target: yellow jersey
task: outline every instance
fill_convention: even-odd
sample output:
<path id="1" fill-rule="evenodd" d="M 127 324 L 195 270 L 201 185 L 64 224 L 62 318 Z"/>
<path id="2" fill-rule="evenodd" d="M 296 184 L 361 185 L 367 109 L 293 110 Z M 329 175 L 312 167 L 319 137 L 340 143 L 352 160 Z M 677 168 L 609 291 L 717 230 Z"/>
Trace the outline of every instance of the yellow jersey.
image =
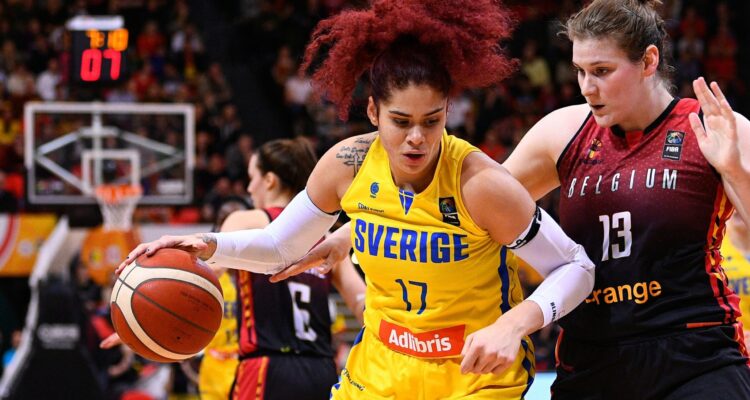
<path id="1" fill-rule="evenodd" d="M 732 244 L 728 235 L 722 240 L 721 252 L 723 259 L 722 265 L 729 282 L 730 287 L 740 298 L 740 310 L 742 314 L 740 318 L 738 318 L 741 322 L 745 330 L 750 330 L 750 260 L 735 247 Z"/>
<path id="2" fill-rule="evenodd" d="M 234 272 L 226 271 L 219 278 L 224 298 L 224 314 L 219 328 L 215 336 L 205 349 L 199 372 L 199 388 L 201 399 L 228 399 L 231 388 L 239 362 L 238 357 L 239 348 L 238 341 L 238 326 L 237 322 L 238 312 L 237 290 L 232 276 Z"/>
<path id="3" fill-rule="evenodd" d="M 461 195 L 460 180 L 462 164 L 468 154 L 479 150 L 465 141 L 444 133 L 441 142 L 441 152 L 431 183 L 421 193 L 412 193 L 396 186 L 392 179 L 388 156 L 378 137 L 372 144 L 360 170 L 342 199 L 342 207 L 351 219 L 353 248 L 366 276 L 367 289 L 366 294 L 365 326 L 376 334 L 384 344 L 394 351 L 422 358 L 458 357 L 467 335 L 494 322 L 503 313 L 524 299 L 515 264 L 508 265 L 509 253 L 472 220 L 466 209 Z"/>

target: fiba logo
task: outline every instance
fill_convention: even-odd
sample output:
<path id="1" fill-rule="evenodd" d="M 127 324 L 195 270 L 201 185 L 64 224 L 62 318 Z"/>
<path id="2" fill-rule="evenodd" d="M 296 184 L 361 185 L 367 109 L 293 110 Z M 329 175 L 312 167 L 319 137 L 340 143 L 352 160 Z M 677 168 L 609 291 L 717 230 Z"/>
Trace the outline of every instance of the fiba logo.
<path id="1" fill-rule="evenodd" d="M 377 193 L 379 192 L 379 183 L 377 182 L 372 182 L 370 186 L 370 197 L 374 199 L 375 198 L 377 197 Z"/>

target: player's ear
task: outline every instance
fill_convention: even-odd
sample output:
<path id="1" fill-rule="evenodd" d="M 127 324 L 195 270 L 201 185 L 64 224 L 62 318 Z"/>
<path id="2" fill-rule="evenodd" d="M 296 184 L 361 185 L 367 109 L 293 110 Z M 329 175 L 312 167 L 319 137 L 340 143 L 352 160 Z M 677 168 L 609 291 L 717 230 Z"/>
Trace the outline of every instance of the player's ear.
<path id="1" fill-rule="evenodd" d="M 271 190 L 277 188 L 281 183 L 280 178 L 275 173 L 271 172 L 268 172 L 263 175 L 263 183 L 266 188 L 266 190 Z"/>
<path id="2" fill-rule="evenodd" d="M 644 53 L 643 59 L 644 65 L 644 76 L 651 76 L 657 73 L 659 64 L 659 50 L 656 46 L 652 44 L 647 47 Z"/>
<path id="3" fill-rule="evenodd" d="M 369 96 L 368 101 L 367 111 L 367 115 L 372 125 L 376 127 L 378 126 L 378 111 L 377 104 L 374 100 L 372 96 Z"/>

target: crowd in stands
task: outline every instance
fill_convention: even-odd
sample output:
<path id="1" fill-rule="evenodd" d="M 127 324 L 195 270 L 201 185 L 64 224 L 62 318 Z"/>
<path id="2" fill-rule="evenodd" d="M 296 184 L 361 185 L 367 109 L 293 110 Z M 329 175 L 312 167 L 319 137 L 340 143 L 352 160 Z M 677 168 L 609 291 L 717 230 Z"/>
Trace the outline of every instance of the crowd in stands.
<path id="1" fill-rule="evenodd" d="M 189 0 L 0 0 L 0 202 L 1 212 L 31 210 L 25 201 L 22 122 L 24 104 L 29 100 L 74 101 L 97 99 L 109 102 L 139 103 L 144 102 L 193 103 L 196 117 L 195 164 L 195 200 L 190 213 L 178 208 L 165 217 L 146 212 L 137 215 L 144 220 L 163 218 L 157 222 L 212 222 L 222 199 L 231 196 L 246 196 L 246 167 L 257 140 L 251 121 L 245 121 L 222 62 L 228 58 L 211 52 L 206 43 L 206 27 Z M 545 114 L 560 107 L 583 102 L 571 63 L 571 43 L 559 34 L 561 22 L 580 7 L 581 1 L 526 0 L 505 2 L 513 9 L 519 22 L 512 42 L 504 44 L 508 52 L 519 60 L 518 72 L 510 79 L 487 89 L 463 92 L 450 100 L 448 130 L 469 140 L 497 161 L 503 161 L 529 128 Z M 223 14 L 227 24 L 241 22 L 253 24 L 274 40 L 247 50 L 259 53 L 253 58 L 266 67 L 275 108 L 282 109 L 288 131 L 278 133 L 284 136 L 307 136 L 321 153 L 342 138 L 371 130 L 363 111 L 366 104 L 367 82 L 362 82 L 356 92 L 349 121 L 340 122 L 332 105 L 314 95 L 308 75 L 298 70 L 301 53 L 316 21 L 360 2 L 343 0 L 253 0 L 240 2 Z M 735 11 L 741 0 L 665 0 L 661 6 L 673 43 L 672 57 L 674 94 L 692 98 L 691 80 L 700 75 L 718 81 L 736 110 L 748 115 L 749 104 L 741 56 L 748 46 L 737 38 L 744 34 L 741 15 Z M 127 62 L 131 73 L 126 83 L 95 93 L 69 85 L 70 53 L 64 23 L 73 16 L 82 15 L 123 15 L 131 36 Z M 537 346 L 537 370 L 554 369 L 554 326 L 543 332 Z M 554 195 L 542 202 L 552 215 L 556 215 Z"/>

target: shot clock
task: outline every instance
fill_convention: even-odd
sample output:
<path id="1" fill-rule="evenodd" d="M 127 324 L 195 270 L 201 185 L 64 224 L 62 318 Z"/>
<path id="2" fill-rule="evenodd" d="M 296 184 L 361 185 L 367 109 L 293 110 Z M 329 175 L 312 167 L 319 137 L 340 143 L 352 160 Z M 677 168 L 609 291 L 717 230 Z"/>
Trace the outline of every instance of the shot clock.
<path id="1" fill-rule="evenodd" d="M 68 21 L 67 25 L 71 39 L 71 82 L 82 84 L 115 84 L 126 78 L 127 72 L 126 52 L 129 44 L 129 32 L 124 27 L 124 19 L 120 16 L 78 16 Z"/>

